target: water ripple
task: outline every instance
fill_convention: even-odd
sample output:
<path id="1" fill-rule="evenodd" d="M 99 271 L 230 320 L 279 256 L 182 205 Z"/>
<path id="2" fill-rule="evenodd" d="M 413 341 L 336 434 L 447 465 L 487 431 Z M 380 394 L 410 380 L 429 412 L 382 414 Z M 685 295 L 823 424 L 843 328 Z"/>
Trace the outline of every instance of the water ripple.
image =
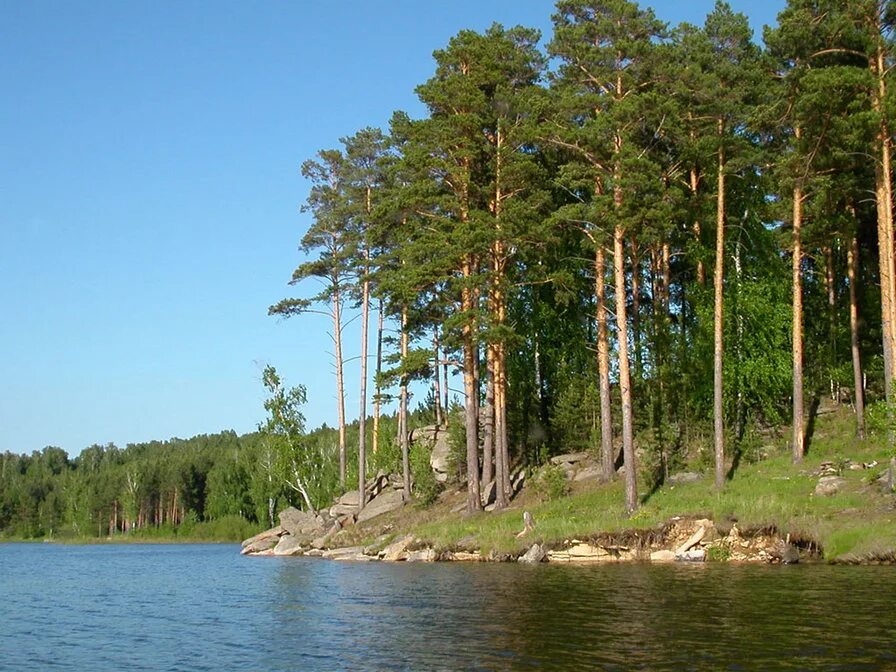
<path id="1" fill-rule="evenodd" d="M 348 564 L 301 558 L 243 558 L 234 546 L 69 546 L 0 544 L 0 670 L 64 669 L 75 670 L 378 670 L 863 670 L 896 669 L 896 655 L 890 646 L 896 631 L 896 572 L 887 567 L 775 567 L 623 565 L 600 567 L 422 564 Z"/>

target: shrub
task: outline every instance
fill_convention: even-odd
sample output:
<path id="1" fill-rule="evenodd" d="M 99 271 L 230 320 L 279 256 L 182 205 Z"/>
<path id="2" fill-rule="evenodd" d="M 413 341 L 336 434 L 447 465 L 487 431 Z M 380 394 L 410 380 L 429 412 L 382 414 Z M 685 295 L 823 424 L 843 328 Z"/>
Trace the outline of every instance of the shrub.
<path id="1" fill-rule="evenodd" d="M 542 467 L 535 472 L 532 481 L 532 486 L 533 490 L 538 497 L 543 500 L 555 500 L 568 494 L 569 488 L 568 482 L 565 471 L 559 466 L 549 464 Z"/>

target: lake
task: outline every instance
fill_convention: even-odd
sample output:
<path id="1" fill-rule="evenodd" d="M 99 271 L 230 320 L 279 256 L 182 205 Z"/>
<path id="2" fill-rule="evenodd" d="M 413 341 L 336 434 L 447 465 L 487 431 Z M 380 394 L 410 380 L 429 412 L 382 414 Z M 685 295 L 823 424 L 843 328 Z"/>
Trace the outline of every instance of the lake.
<path id="1" fill-rule="evenodd" d="M 239 556 L 237 545 L 108 545 L 0 544 L 0 670 L 532 670 L 869 670 L 896 669 L 896 567 L 674 565 L 654 566 L 643 564 L 580 567 L 491 564 L 348 564 L 317 559 Z"/>

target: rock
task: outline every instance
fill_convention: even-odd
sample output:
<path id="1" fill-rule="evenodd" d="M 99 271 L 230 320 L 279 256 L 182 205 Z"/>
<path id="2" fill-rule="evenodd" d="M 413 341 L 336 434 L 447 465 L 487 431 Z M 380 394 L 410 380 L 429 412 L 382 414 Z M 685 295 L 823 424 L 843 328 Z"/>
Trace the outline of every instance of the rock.
<path id="1" fill-rule="evenodd" d="M 617 559 L 610 553 L 603 548 L 584 543 L 580 543 L 564 550 L 554 551 L 550 551 L 547 555 L 549 562 L 576 562 L 580 563 L 595 562 L 602 562 Z"/>
<path id="2" fill-rule="evenodd" d="M 494 480 L 491 480 L 482 490 L 482 503 L 484 507 L 489 505 L 495 502 L 496 496 L 496 484 Z"/>
<path id="3" fill-rule="evenodd" d="M 341 531 L 342 527 L 338 521 L 334 521 L 328 531 L 323 535 L 317 537 L 312 540 L 310 544 L 312 548 L 324 549 L 335 537 Z"/>
<path id="4" fill-rule="evenodd" d="M 451 513 L 459 513 L 463 511 L 467 508 L 467 504 L 466 501 L 462 501 L 453 507 L 452 506 Z"/>
<path id="5" fill-rule="evenodd" d="M 382 492 L 385 488 L 389 487 L 390 482 L 389 480 L 389 476 L 380 471 L 376 476 L 368 481 L 365 488 L 367 493 L 368 501 L 374 498 Z"/>
<path id="6" fill-rule="evenodd" d="M 273 549 L 273 555 L 278 556 L 291 556 L 302 555 L 303 551 L 302 543 L 300 538 L 285 533 L 279 540 L 277 544 Z"/>
<path id="7" fill-rule="evenodd" d="M 574 477 L 574 481 L 578 482 L 580 481 L 598 479 L 602 476 L 602 468 L 598 466 L 590 466 L 582 469 L 577 472 Z"/>
<path id="8" fill-rule="evenodd" d="M 313 548 L 307 551 L 306 551 L 304 555 L 310 557 L 322 557 L 323 553 L 324 552 L 320 549 Z"/>
<path id="9" fill-rule="evenodd" d="M 280 526 L 290 535 L 297 537 L 299 536 L 320 533 L 324 528 L 323 519 L 316 513 L 305 511 L 301 511 L 293 507 L 288 507 L 279 513 Z"/>
<path id="10" fill-rule="evenodd" d="M 459 551 L 455 551 L 450 554 L 450 558 L 452 561 L 469 562 L 478 562 L 482 560 L 480 553 L 477 551 L 473 552 Z"/>
<path id="11" fill-rule="evenodd" d="M 414 429 L 410 432 L 409 439 L 412 442 L 417 442 L 423 440 L 428 440 L 432 441 L 439 432 L 440 430 L 439 426 L 435 425 L 431 425 Z"/>
<path id="12" fill-rule="evenodd" d="M 359 490 L 350 490 L 337 498 L 336 503 L 354 508 L 357 508 L 359 501 Z"/>
<path id="13" fill-rule="evenodd" d="M 357 515 L 357 522 L 363 522 L 378 516 L 397 509 L 404 505 L 404 499 L 402 491 L 387 489 L 368 503 L 362 511 Z"/>
<path id="14" fill-rule="evenodd" d="M 434 562 L 436 559 L 436 553 L 434 549 L 430 548 L 409 552 L 408 551 L 406 558 L 406 562 Z"/>
<path id="15" fill-rule="evenodd" d="M 679 485 L 696 482 L 702 478 L 701 474 L 694 472 L 681 472 L 669 476 L 669 477 L 665 482 L 670 485 Z"/>
<path id="16" fill-rule="evenodd" d="M 833 476 L 824 476 L 820 478 L 816 486 L 814 493 L 817 496 L 830 496 L 839 492 L 842 487 L 846 484 L 846 480 L 841 477 L 831 475 Z"/>
<path id="17" fill-rule="evenodd" d="M 784 564 L 798 564 L 800 559 L 799 549 L 794 545 L 789 543 L 785 543 L 781 551 L 780 556 L 781 562 Z"/>
<path id="18" fill-rule="evenodd" d="M 430 465 L 435 475 L 437 482 L 443 483 L 448 481 L 449 475 L 449 464 L 450 448 L 448 438 L 448 433 L 445 431 L 437 431 L 431 440 L 432 445 L 432 449 L 430 457 Z"/>
<path id="19" fill-rule="evenodd" d="M 384 548 L 379 554 L 380 558 L 385 561 L 393 562 L 407 559 L 407 549 L 414 541 L 413 535 L 406 535 Z"/>
<path id="20" fill-rule="evenodd" d="M 282 527 L 278 526 L 269 530 L 263 532 L 242 542 L 241 554 L 254 554 L 273 549 L 279 541 L 280 536 L 285 533 Z"/>
<path id="21" fill-rule="evenodd" d="M 542 562 L 545 557 L 546 553 L 540 544 L 533 544 L 525 554 L 518 558 L 518 562 L 525 564 L 538 564 Z"/>
<path id="22" fill-rule="evenodd" d="M 650 560 L 653 562 L 672 562 L 676 560 L 676 555 L 674 551 L 668 550 L 661 550 L 650 553 Z"/>
<path id="23" fill-rule="evenodd" d="M 685 562 L 704 562 L 706 558 L 706 553 L 705 549 L 700 548 L 698 549 L 693 549 L 680 554 L 676 554 L 676 559 Z"/>
<path id="24" fill-rule="evenodd" d="M 571 453 L 559 455 L 551 458 L 550 463 L 557 465 L 562 465 L 563 463 L 574 464 L 586 460 L 589 456 L 589 452 L 579 452 L 575 453 Z"/>
<path id="25" fill-rule="evenodd" d="M 359 546 L 354 546 L 352 547 L 345 547 L 328 550 L 324 550 L 322 553 L 322 557 L 329 559 L 340 560 L 353 560 L 367 558 L 363 554 L 363 547 Z"/>
<path id="26" fill-rule="evenodd" d="M 357 504 L 351 505 L 338 503 L 329 508 L 329 515 L 333 518 L 337 518 L 348 515 L 352 515 L 357 512 Z"/>
<path id="27" fill-rule="evenodd" d="M 621 465 L 616 471 L 616 475 L 623 476 L 625 473 L 625 465 Z"/>

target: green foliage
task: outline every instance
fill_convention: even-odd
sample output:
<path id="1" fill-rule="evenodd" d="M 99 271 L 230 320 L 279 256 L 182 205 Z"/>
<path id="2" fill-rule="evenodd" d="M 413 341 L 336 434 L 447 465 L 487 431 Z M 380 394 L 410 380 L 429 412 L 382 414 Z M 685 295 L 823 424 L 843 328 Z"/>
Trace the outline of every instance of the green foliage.
<path id="1" fill-rule="evenodd" d="M 436 501 L 441 490 L 441 485 L 437 482 L 430 464 L 431 447 L 418 440 L 411 445 L 409 457 L 412 477 L 413 477 L 413 492 L 419 503 L 423 506 L 429 506 Z"/>
<path id="2" fill-rule="evenodd" d="M 551 501 L 562 497 L 569 493 L 569 483 L 564 470 L 559 465 L 548 464 L 541 467 L 535 471 L 531 479 L 531 486 L 537 497 L 543 501 Z"/>

